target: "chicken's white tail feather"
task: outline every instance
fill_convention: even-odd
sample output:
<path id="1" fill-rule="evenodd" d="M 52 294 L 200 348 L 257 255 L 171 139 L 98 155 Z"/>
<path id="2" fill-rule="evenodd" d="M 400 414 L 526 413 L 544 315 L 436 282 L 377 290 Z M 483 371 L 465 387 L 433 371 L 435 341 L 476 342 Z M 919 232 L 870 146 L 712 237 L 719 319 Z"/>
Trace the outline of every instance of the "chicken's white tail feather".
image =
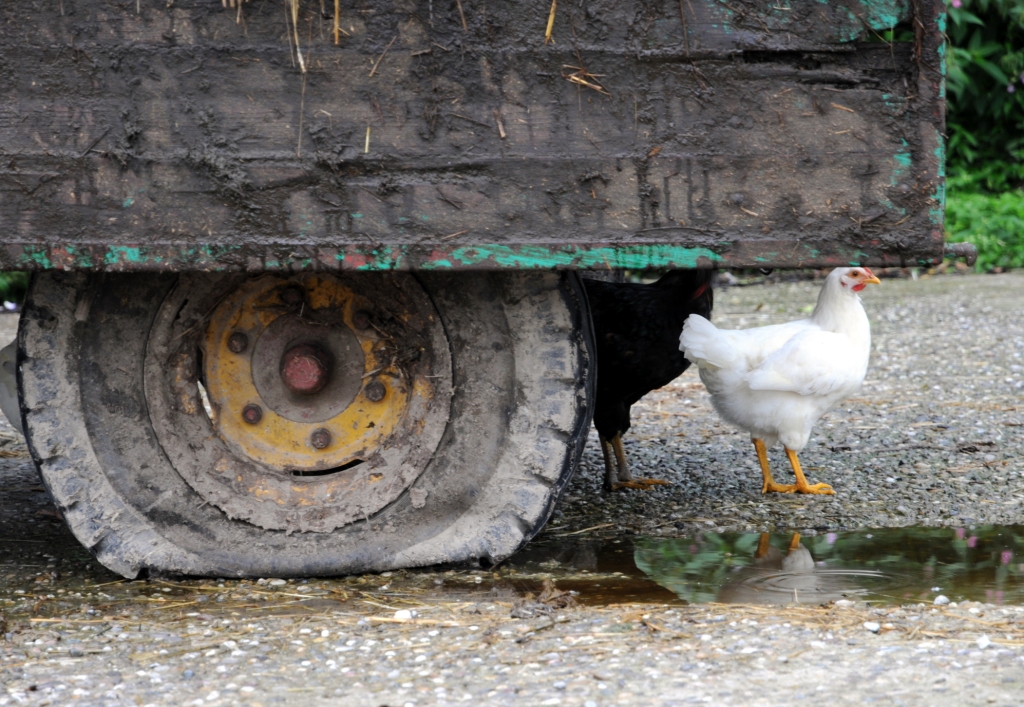
<path id="1" fill-rule="evenodd" d="M 721 368 L 728 367 L 736 362 L 739 357 L 734 346 L 729 346 L 729 338 L 727 334 L 716 327 L 707 319 L 697 314 L 692 314 L 686 319 L 680 338 L 680 347 L 687 359 L 701 367 L 709 365 Z"/>

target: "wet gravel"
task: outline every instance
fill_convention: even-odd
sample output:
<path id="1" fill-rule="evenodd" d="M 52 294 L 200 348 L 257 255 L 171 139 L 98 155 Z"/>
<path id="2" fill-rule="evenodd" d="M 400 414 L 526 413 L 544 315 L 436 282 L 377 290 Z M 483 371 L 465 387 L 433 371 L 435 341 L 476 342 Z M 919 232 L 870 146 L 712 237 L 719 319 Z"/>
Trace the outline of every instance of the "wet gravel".
<path id="1" fill-rule="evenodd" d="M 1018 705 L 1024 683 L 1024 607 L 959 602 L 879 607 L 844 601 L 824 607 L 686 606 L 649 598 L 640 603 L 595 589 L 613 577 L 542 566 L 531 575 L 521 569 L 416 571 L 312 581 L 122 580 L 95 563 L 57 519 L 19 439 L 0 421 L 0 664 L 0 705 L 425 705 L 455 703 L 594 706 L 648 704 L 780 705 L 843 704 Z M 697 530 L 799 530 L 805 534 L 848 528 L 912 525 L 959 526 L 1021 522 L 1024 325 L 1019 316 L 1024 275 L 947 276 L 918 280 L 888 280 L 864 296 L 875 339 L 871 368 L 862 393 L 825 417 L 802 456 L 809 479 L 833 484 L 836 497 L 760 496 L 760 476 L 749 440 L 718 422 L 694 372 L 637 405 L 626 447 L 636 473 L 669 479 L 673 486 L 604 496 L 600 490 L 602 462 L 595 441 L 540 544 L 571 536 L 687 535 Z M 796 318 L 815 301 L 815 282 L 720 289 L 714 320 L 725 326 L 750 326 Z M 575 587 L 590 581 L 596 588 L 573 599 L 537 584 L 549 578 Z M 13 332 L 14 316 L 0 316 L 0 347 Z M 781 450 L 773 450 L 777 478 L 789 478 Z"/>

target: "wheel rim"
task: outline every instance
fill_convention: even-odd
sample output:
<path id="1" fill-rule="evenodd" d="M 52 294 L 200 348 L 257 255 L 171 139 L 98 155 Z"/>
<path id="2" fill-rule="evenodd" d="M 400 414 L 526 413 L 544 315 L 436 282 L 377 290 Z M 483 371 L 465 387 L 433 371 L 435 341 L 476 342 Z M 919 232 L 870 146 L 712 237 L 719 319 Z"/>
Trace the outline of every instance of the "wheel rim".
<path id="1" fill-rule="evenodd" d="M 399 274 L 388 278 L 347 278 L 331 275 L 288 277 L 269 275 L 247 280 L 233 279 L 212 287 L 208 279 L 184 276 L 159 310 L 151 332 L 146 361 L 146 391 L 158 438 L 188 483 L 211 505 L 262 527 L 293 532 L 326 532 L 376 513 L 399 497 L 424 470 L 444 431 L 451 399 L 451 364 L 446 336 L 429 298 L 413 277 Z M 202 445 L 181 445 L 176 434 L 183 429 L 206 440 Z"/>

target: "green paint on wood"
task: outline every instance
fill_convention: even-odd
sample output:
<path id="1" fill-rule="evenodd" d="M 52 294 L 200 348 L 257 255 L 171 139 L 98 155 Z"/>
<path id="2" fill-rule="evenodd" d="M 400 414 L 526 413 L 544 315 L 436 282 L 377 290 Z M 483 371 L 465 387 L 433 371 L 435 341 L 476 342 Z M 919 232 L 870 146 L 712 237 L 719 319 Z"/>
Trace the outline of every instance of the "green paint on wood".
<path id="1" fill-rule="evenodd" d="M 891 29 L 909 16 L 909 4 L 904 0 L 860 0 L 865 11 L 864 16 L 865 23 L 874 30 L 879 31 Z"/>
<path id="2" fill-rule="evenodd" d="M 890 180 L 890 186 L 896 187 L 902 178 L 912 167 L 912 156 L 910 152 L 906 150 L 908 144 L 905 138 L 902 142 L 902 149 L 893 155 L 893 160 L 895 163 Z"/>
<path id="3" fill-rule="evenodd" d="M 121 246 L 110 246 L 104 258 L 105 265 L 115 265 L 119 263 L 125 262 L 133 264 L 142 264 L 148 260 L 143 254 L 139 247 Z"/>
<path id="4" fill-rule="evenodd" d="M 44 248 L 40 248 L 26 247 L 23 252 L 22 261 L 25 265 L 33 265 L 40 269 L 51 269 L 53 265 L 49 255 L 49 251 Z"/>
<path id="5" fill-rule="evenodd" d="M 587 249 L 569 246 L 526 246 L 514 247 L 499 245 L 459 247 L 452 252 L 452 257 L 465 267 L 491 262 L 503 268 L 541 269 L 566 266 L 584 268 L 600 267 L 633 269 L 670 267 L 681 268 L 695 268 L 700 258 L 716 261 L 722 260 L 721 256 L 707 248 L 691 248 L 669 245 L 634 245 L 615 247 L 598 247 Z"/>
<path id="6" fill-rule="evenodd" d="M 937 129 L 935 132 L 935 138 L 937 145 L 934 152 L 937 163 L 936 188 L 930 198 L 937 204 L 937 208 L 933 208 L 929 210 L 929 216 L 934 225 L 939 228 L 943 228 L 946 198 L 945 179 L 945 144 L 943 135 Z"/>

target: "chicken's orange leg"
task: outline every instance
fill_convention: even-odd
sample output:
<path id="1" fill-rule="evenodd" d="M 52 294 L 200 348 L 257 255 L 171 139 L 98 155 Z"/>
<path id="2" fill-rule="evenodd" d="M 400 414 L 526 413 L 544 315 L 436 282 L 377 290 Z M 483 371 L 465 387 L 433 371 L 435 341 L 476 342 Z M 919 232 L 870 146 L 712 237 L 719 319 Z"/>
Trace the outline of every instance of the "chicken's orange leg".
<path id="1" fill-rule="evenodd" d="M 760 534 L 758 546 L 753 557 L 756 559 L 760 559 L 766 557 L 770 549 L 770 533 L 764 532 Z"/>
<path id="2" fill-rule="evenodd" d="M 612 485 L 614 490 L 625 488 L 645 490 L 654 485 L 670 485 L 670 482 L 658 479 L 634 479 L 631 475 L 628 464 L 626 460 L 621 438 L 621 434 L 616 434 L 611 441 L 611 446 L 614 451 L 618 465 L 618 482 Z"/>
<path id="3" fill-rule="evenodd" d="M 834 495 L 835 493 L 831 486 L 824 483 L 820 483 L 812 485 L 808 484 L 801 467 L 796 452 L 786 448 L 786 453 L 793 468 L 796 479 L 795 491 L 799 493 L 826 495 Z"/>
<path id="4" fill-rule="evenodd" d="M 792 493 L 798 488 L 794 485 L 784 485 L 775 483 L 770 470 L 766 447 L 764 441 L 760 439 L 754 438 L 753 441 L 763 476 L 763 480 L 762 493 L 776 492 L 779 493 Z"/>

